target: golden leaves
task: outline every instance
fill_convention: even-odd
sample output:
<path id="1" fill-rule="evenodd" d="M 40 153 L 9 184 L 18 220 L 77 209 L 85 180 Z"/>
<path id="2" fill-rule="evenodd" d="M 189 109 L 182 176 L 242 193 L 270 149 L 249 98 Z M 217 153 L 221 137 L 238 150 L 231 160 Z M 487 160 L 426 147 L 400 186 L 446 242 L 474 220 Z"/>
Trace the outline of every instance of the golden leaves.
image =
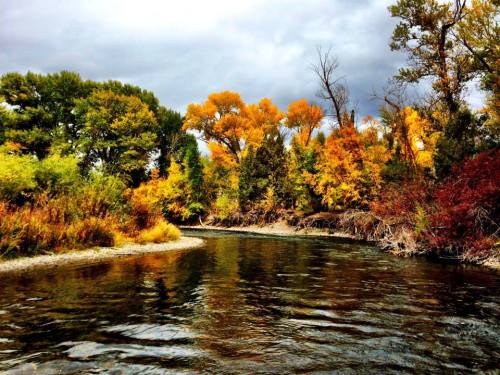
<path id="1" fill-rule="evenodd" d="M 296 141 L 303 147 L 307 147 L 311 139 L 311 136 L 314 129 L 319 128 L 323 115 L 321 108 L 315 105 L 310 105 L 306 99 L 301 99 L 289 104 L 286 122 L 287 127 L 297 130 L 298 134 L 297 133 Z"/>
<path id="2" fill-rule="evenodd" d="M 206 141 L 215 143 L 219 146 L 209 146 L 212 151 L 213 160 L 217 160 L 227 165 L 238 164 L 245 149 L 250 145 L 257 147 L 261 144 L 266 134 L 278 127 L 284 116 L 277 106 L 273 104 L 270 99 L 264 98 L 257 104 L 245 104 L 238 93 L 227 91 L 210 94 L 204 104 L 189 104 L 183 128 L 185 130 L 191 129 L 201 131 Z M 232 158 L 233 162 L 228 161 Z"/>

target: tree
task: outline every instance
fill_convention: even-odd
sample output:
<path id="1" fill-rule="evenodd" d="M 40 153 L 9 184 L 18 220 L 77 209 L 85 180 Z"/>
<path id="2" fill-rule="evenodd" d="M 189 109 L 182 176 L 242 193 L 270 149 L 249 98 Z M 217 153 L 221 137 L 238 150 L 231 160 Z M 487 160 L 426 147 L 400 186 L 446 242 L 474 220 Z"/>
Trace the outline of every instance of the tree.
<path id="1" fill-rule="evenodd" d="M 457 37 L 472 56 L 474 61 L 474 68 L 482 79 L 482 88 L 488 91 L 487 105 L 483 110 L 487 117 L 485 123 L 485 129 L 488 133 L 485 138 L 493 138 L 497 147 L 500 136 L 500 49 L 498 41 L 500 38 L 500 27 L 498 22 L 500 7 L 500 2 L 492 0 L 474 0 L 471 5 L 467 10 L 467 16 L 459 24 Z"/>
<path id="2" fill-rule="evenodd" d="M 434 0 L 398 0 L 396 4 L 389 7 L 392 16 L 401 20 L 394 30 L 390 46 L 392 50 L 405 51 L 408 55 L 409 67 L 400 69 L 397 79 L 404 82 L 415 83 L 425 78 L 431 78 L 433 89 L 444 102 L 450 115 L 453 116 L 459 111 L 461 96 L 465 84 L 473 78 L 472 60 L 469 54 L 464 53 L 462 46 L 455 38 L 453 32 L 466 15 L 465 0 L 455 0 L 451 3 L 445 3 Z"/>
<path id="3" fill-rule="evenodd" d="M 309 177 L 317 194 L 322 197 L 322 203 L 330 209 L 362 208 L 367 207 L 369 201 L 375 197 L 380 187 L 382 166 L 388 160 L 388 154 L 386 150 L 380 143 L 372 130 L 368 129 L 360 134 L 352 125 L 343 127 L 330 135 L 320 153 L 316 165 L 317 173 Z"/>
<path id="4" fill-rule="evenodd" d="M 456 116 L 448 122 L 441 136 L 437 142 L 434 157 L 435 170 L 438 178 L 446 177 L 453 170 L 453 165 L 460 162 L 465 158 L 473 155 L 479 151 L 476 145 L 478 140 L 479 130 L 482 125 L 481 123 L 484 119 L 477 118 L 466 108 L 458 112 Z"/>
<path id="5" fill-rule="evenodd" d="M 308 146 L 311 139 L 312 134 L 314 130 L 320 127 L 320 123 L 323 117 L 322 109 L 318 106 L 309 104 L 306 99 L 301 99 L 293 102 L 289 105 L 286 120 L 286 127 L 297 130 L 297 142 L 304 148 Z"/>
<path id="6" fill-rule="evenodd" d="M 194 136 L 186 134 L 182 151 L 182 156 L 184 171 L 187 177 L 192 195 L 192 203 L 200 203 L 204 201 L 204 193 L 203 188 L 204 184 L 203 171 L 203 167 L 200 154 L 196 140 Z"/>
<path id="7" fill-rule="evenodd" d="M 458 30 L 454 33 L 458 39 L 472 56 L 474 60 L 474 69 L 483 77 L 483 87 L 498 94 L 500 89 L 500 70 L 499 66 L 500 56 L 500 49 L 498 45 L 500 38 L 500 28 L 497 20 L 499 15 L 500 5 L 499 1 L 489 0 L 473 0 L 471 6 L 466 9 L 466 16 L 458 23 Z"/>
<path id="8" fill-rule="evenodd" d="M 181 132 L 183 119 L 180 113 L 173 111 L 161 106 L 158 112 L 158 124 L 156 132 L 157 136 L 157 145 L 159 152 L 156 163 L 158 166 L 160 176 L 165 176 L 169 165 L 169 161 L 176 151 L 184 133 Z"/>
<path id="9" fill-rule="evenodd" d="M 121 83 L 123 82 L 112 80 L 100 83 L 92 82 L 95 90 L 112 91 L 113 93 L 127 96 L 131 96 L 138 97 L 142 102 L 146 104 L 151 112 L 157 117 L 160 109 L 159 101 L 157 97 L 152 92 L 143 89 L 137 86 Z"/>
<path id="10" fill-rule="evenodd" d="M 276 135 L 276 132 L 285 115 L 281 112 L 277 106 L 273 104 L 271 100 L 267 98 L 262 98 L 258 104 L 249 104 L 246 109 L 245 113 L 245 117 L 247 120 L 247 130 L 245 136 L 246 146 L 252 145 L 254 147 L 258 147 L 264 140 L 267 135 L 272 134 Z"/>
<path id="11" fill-rule="evenodd" d="M 329 102 L 333 111 L 333 116 L 338 123 L 339 127 L 343 127 L 343 121 L 345 116 L 348 111 L 347 107 L 349 102 L 349 92 L 347 86 L 342 81 L 342 77 L 337 77 L 337 72 L 339 65 L 337 58 L 331 55 L 331 49 L 324 52 L 318 47 L 318 64 L 313 66 L 313 70 L 319 79 L 320 87 L 318 94 L 320 98 Z M 355 122 L 353 118 L 351 122 Z"/>
<path id="12" fill-rule="evenodd" d="M 156 144 L 156 118 L 146 105 L 137 97 L 118 94 L 108 91 L 95 91 L 89 98 L 78 100 L 75 110 L 76 115 L 81 127 L 81 134 L 78 140 L 78 150 L 83 154 L 82 167 L 87 170 L 94 165 L 101 164 L 107 173 L 119 175 L 133 185 L 137 185 L 144 177 L 145 170 L 149 162 L 149 157 Z"/>
<path id="13" fill-rule="evenodd" d="M 246 105 L 238 93 L 227 91 L 210 94 L 205 104 L 190 104 L 187 110 L 186 117 L 183 127 L 184 131 L 190 129 L 200 131 L 204 140 L 209 143 L 209 147 L 221 162 L 231 163 L 230 158 L 238 166 L 245 150 L 250 144 L 257 148 L 263 140 L 265 135 L 273 129 L 278 127 L 283 115 L 270 99 L 263 99 L 256 105 Z"/>
<path id="14" fill-rule="evenodd" d="M 288 179 L 290 182 L 290 192 L 292 203 L 292 207 L 301 211 L 306 212 L 313 211 L 321 207 L 321 198 L 315 193 L 313 180 L 311 177 L 317 174 L 316 166 L 320 151 L 324 146 L 325 142 L 323 133 L 318 133 L 318 136 L 309 143 L 308 147 L 304 147 L 298 142 L 297 137 L 292 138 L 291 148 L 288 154 Z"/>
<path id="15" fill-rule="evenodd" d="M 250 146 L 247 154 L 243 159 L 241 163 L 238 194 L 240 209 L 243 210 L 250 208 L 263 199 L 267 192 L 272 191 L 276 203 L 285 205 L 289 195 L 287 179 L 286 152 L 284 145 L 284 141 L 280 133 L 276 129 L 271 133 L 266 135 L 265 140 L 258 149 L 254 150 L 253 146 Z"/>
<path id="16" fill-rule="evenodd" d="M 442 133 L 438 131 L 434 131 L 431 123 L 415 109 L 409 106 L 401 107 L 393 102 L 389 101 L 393 106 L 382 107 L 381 111 L 383 124 L 390 129 L 391 140 L 390 148 L 398 162 L 401 161 L 408 166 L 410 172 L 414 173 L 425 168 L 430 169 L 434 168 L 432 160 L 437 142 Z"/>
<path id="17" fill-rule="evenodd" d="M 32 73 L 28 73 L 24 76 L 18 73 L 7 73 L 1 77 L 0 86 L 0 95 L 4 96 L 6 103 L 12 106 L 12 113 L 9 119 L 4 125 L 4 136 L 6 141 L 10 141 L 18 143 L 24 153 L 35 154 L 40 160 L 48 154 L 55 133 L 56 123 L 52 114 L 43 106 L 42 99 L 39 93 L 43 80 L 42 76 Z"/>
<path id="18" fill-rule="evenodd" d="M 25 75 L 14 73 L 5 74 L 0 81 L 0 91 L 5 97 L 5 102 L 12 106 L 12 115 L 9 122 L 5 124 L 5 135 L 6 139 L 20 144 L 23 152 L 35 154 L 40 160 L 49 154 L 51 148 L 57 147 L 64 151 L 71 150 L 75 140 L 78 136 L 78 128 L 75 120 L 74 107 L 76 99 L 88 96 L 93 88 L 89 81 L 84 82 L 77 73 L 65 71 L 47 75 L 46 76 L 29 72 Z"/>
<path id="19" fill-rule="evenodd" d="M 186 118 L 183 127 L 184 130 L 192 129 L 200 131 L 205 141 L 209 142 L 214 141 L 222 145 L 232 156 L 235 160 L 239 162 L 242 147 L 241 140 L 245 126 L 245 118 L 242 116 L 245 110 L 245 105 L 239 94 L 234 92 L 224 91 L 225 92 L 211 94 L 205 103 L 201 104 L 190 104 L 187 109 Z"/>

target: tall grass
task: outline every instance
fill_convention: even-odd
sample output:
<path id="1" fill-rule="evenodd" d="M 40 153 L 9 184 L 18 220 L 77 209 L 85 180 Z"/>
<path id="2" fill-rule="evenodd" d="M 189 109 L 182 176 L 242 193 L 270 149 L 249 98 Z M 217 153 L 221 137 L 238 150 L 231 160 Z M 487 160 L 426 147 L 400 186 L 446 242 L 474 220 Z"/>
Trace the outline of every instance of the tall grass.
<path id="1" fill-rule="evenodd" d="M 77 203 L 72 204 L 66 199 L 47 200 L 43 199 L 33 204 L 28 204 L 21 207 L 12 206 L 4 202 L 0 204 L 0 256 L 7 257 L 41 254 L 66 249 L 74 249 L 98 246 L 113 246 L 115 242 L 114 220 L 111 216 L 101 217 L 86 216 L 74 210 Z"/>

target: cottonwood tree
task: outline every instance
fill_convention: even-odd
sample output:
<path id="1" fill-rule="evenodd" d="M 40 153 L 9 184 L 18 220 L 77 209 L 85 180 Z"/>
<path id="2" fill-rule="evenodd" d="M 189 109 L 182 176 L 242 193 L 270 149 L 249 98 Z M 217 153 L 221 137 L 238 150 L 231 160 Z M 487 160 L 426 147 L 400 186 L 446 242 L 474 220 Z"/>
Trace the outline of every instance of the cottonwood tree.
<path id="1" fill-rule="evenodd" d="M 484 88 L 492 91 L 498 94 L 500 82 L 500 46 L 498 41 L 500 40 L 500 27 L 498 21 L 500 6 L 500 1 L 488 0 L 474 0 L 466 10 L 466 16 L 459 22 L 457 30 L 453 30 L 454 35 L 458 40 L 474 58 L 474 64 L 473 68 L 482 76 Z"/>
<path id="2" fill-rule="evenodd" d="M 179 146 L 181 147 L 182 139 L 185 134 L 181 131 L 182 127 L 183 119 L 179 113 L 161 106 L 158 111 L 158 125 L 156 129 L 157 140 L 158 156 L 156 163 L 159 169 L 159 175 L 163 177 L 166 175 L 170 160 Z"/>
<path id="3" fill-rule="evenodd" d="M 70 148 L 77 135 L 77 129 L 73 109 L 75 100 L 89 95 L 91 90 L 90 85 L 82 80 L 77 73 L 63 71 L 59 73 L 45 75 L 37 74 L 29 72 L 25 75 L 17 73 L 7 73 L 0 78 L 0 93 L 11 109 L 9 118 L 2 124 L 5 140 L 17 143 L 23 153 L 35 154 L 40 160 L 47 156 L 54 145 Z"/>
<path id="4" fill-rule="evenodd" d="M 107 173 L 119 175 L 132 185 L 138 185 L 144 178 L 146 168 L 149 162 L 150 156 L 156 144 L 156 133 L 157 119 L 146 104 L 136 97 L 116 94 L 111 91 L 95 91 L 92 95 L 85 99 L 78 100 L 75 109 L 76 115 L 81 127 L 81 134 L 78 140 L 78 150 L 83 155 L 82 160 L 83 170 L 101 164 Z"/>
<path id="5" fill-rule="evenodd" d="M 231 155 L 235 160 L 239 162 L 242 148 L 242 143 L 241 139 L 245 128 L 245 120 L 243 116 L 245 109 L 245 104 L 238 93 L 227 91 L 210 94 L 207 100 L 202 104 L 191 104 L 188 106 L 185 120 L 183 127 L 184 131 L 190 129 L 200 131 L 203 138 L 206 142 L 215 142 L 222 145 Z"/>
<path id="6" fill-rule="evenodd" d="M 389 7 L 392 16 L 401 19 L 393 32 L 390 46 L 392 50 L 407 52 L 409 66 L 400 69 L 396 79 L 404 82 L 415 83 L 427 78 L 432 81 L 432 87 L 445 104 L 451 117 L 459 112 L 461 97 L 465 86 L 473 77 L 473 60 L 470 55 L 464 52 L 462 45 L 455 37 L 453 33 L 466 15 L 466 0 L 456 0 L 444 3 L 436 0 L 399 0 L 396 4 Z"/>
<path id="7" fill-rule="evenodd" d="M 209 147 L 214 155 L 214 159 L 220 160 L 225 164 L 232 164 L 239 165 L 244 150 L 250 145 L 258 147 L 267 133 L 279 126 L 283 115 L 270 99 L 263 99 L 256 105 L 246 105 L 238 93 L 227 91 L 211 94 L 203 104 L 189 104 L 187 111 L 183 129 L 188 130 L 190 129 L 200 131 L 204 140 L 209 143 Z"/>
<path id="8" fill-rule="evenodd" d="M 320 107 L 313 104 L 309 104 L 306 99 L 301 99 L 289 104 L 285 123 L 287 127 L 296 131 L 297 133 L 296 140 L 300 145 L 301 147 L 306 148 L 311 140 L 311 137 L 314 130 L 320 127 L 321 120 L 323 119 L 323 113 Z"/>

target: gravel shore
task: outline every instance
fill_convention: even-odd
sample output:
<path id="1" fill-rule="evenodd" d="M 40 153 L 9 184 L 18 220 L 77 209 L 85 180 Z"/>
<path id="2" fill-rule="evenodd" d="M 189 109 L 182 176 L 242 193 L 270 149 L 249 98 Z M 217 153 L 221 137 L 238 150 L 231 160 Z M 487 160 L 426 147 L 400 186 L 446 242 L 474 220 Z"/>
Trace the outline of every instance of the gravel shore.
<path id="1" fill-rule="evenodd" d="M 344 238 L 349 239 L 354 239 L 355 237 L 349 234 L 342 232 L 330 232 L 326 229 L 311 228 L 299 229 L 281 222 L 271 224 L 267 224 L 263 226 L 254 225 L 248 226 L 242 226 L 226 227 L 205 225 L 203 226 L 199 225 L 193 226 L 180 226 L 180 229 L 208 230 L 240 232 L 262 234 L 266 235 L 287 236 L 303 236 L 326 237 Z"/>
<path id="2" fill-rule="evenodd" d="M 0 261 L 0 273 L 23 272 L 37 268 L 56 268 L 62 266 L 73 264 L 90 264 L 117 257 L 129 256 L 138 254 L 176 250 L 189 249 L 202 246 L 204 242 L 202 239 L 190 237 L 182 237 L 178 240 L 166 243 L 141 245 L 135 244 L 128 244 L 120 247 L 104 248 L 98 248 L 79 251 L 75 251 L 58 254 L 42 255 L 31 257 L 25 257 L 8 260 Z"/>

